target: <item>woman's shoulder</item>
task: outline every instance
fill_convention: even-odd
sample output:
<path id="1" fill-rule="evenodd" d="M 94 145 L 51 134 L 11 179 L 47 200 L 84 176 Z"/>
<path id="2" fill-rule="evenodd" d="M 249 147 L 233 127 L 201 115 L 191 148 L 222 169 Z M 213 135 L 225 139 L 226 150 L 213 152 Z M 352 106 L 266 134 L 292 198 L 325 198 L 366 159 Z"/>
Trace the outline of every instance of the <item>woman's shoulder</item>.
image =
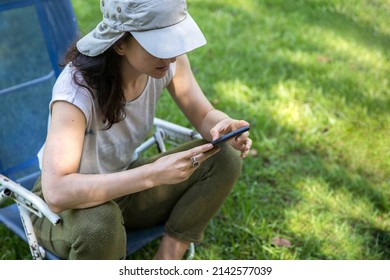
<path id="1" fill-rule="evenodd" d="M 72 104 L 81 109 L 88 120 L 90 117 L 94 107 L 94 100 L 91 94 L 87 88 L 80 85 L 84 81 L 79 77 L 83 76 L 78 77 L 78 83 L 75 82 L 74 75 L 79 75 L 75 68 L 71 64 L 67 64 L 64 68 L 58 77 L 54 85 L 52 93 L 51 107 L 54 102 L 59 101 L 65 101 Z"/>
<path id="2" fill-rule="evenodd" d="M 74 75 L 77 75 L 77 77 L 79 80 L 83 77 L 81 75 L 77 74 L 77 69 L 70 63 L 66 65 L 65 66 L 58 77 L 57 78 L 55 85 L 61 85 L 65 84 L 69 87 L 70 86 L 75 87 L 78 85 L 74 83 Z"/>
<path id="3" fill-rule="evenodd" d="M 77 94 L 85 95 L 90 95 L 89 91 L 86 87 L 81 85 L 84 83 L 81 73 L 77 72 L 77 69 L 71 64 L 67 64 L 62 71 L 58 77 L 54 85 L 53 90 L 53 97 L 56 95 L 61 95 L 72 96 L 73 99 Z M 75 77 L 76 74 L 76 79 Z"/>
<path id="4" fill-rule="evenodd" d="M 74 67 L 70 65 L 72 64 L 67 64 L 63 69 L 57 78 L 56 81 L 54 85 L 53 92 L 71 87 L 74 87 L 73 79 L 74 71 Z"/>

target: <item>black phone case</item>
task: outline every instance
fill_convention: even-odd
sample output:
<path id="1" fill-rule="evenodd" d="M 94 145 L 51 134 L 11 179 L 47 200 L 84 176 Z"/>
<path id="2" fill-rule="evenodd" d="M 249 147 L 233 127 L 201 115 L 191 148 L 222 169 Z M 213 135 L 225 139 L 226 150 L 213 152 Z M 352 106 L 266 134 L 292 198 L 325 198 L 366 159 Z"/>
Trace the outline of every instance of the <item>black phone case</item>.
<path id="1" fill-rule="evenodd" d="M 232 138 L 237 136 L 249 130 L 250 129 L 249 126 L 245 126 L 226 134 L 215 140 L 210 143 L 214 146 L 217 146 Z"/>

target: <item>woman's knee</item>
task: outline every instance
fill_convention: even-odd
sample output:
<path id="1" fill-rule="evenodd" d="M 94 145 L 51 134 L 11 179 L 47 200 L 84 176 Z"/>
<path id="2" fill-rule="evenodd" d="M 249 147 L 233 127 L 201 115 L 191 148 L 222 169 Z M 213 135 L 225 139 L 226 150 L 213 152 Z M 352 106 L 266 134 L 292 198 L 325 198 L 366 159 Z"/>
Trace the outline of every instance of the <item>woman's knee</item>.
<path id="1" fill-rule="evenodd" d="M 73 243 L 71 246 L 70 258 L 81 259 L 119 259 L 125 257 L 126 245 L 126 234 L 123 222 L 123 218 L 120 210 L 116 203 L 111 201 L 96 207 L 80 210 L 74 210 L 74 228 L 76 229 L 73 233 Z"/>
<path id="2" fill-rule="evenodd" d="M 234 185 L 238 179 L 241 173 L 242 167 L 242 160 L 240 156 L 240 153 L 233 148 L 227 144 L 221 145 L 221 150 L 206 161 L 204 167 L 202 163 L 199 171 L 202 174 L 200 178 L 198 177 L 201 181 L 205 180 L 208 185 L 212 185 L 214 188 L 208 189 L 209 197 L 213 197 L 217 196 L 223 198 L 227 197 L 231 191 Z"/>
<path id="3" fill-rule="evenodd" d="M 231 180 L 235 182 L 241 173 L 242 169 L 242 160 L 240 156 L 240 152 L 236 150 L 228 144 L 220 145 L 220 151 L 216 155 L 214 166 L 221 174 L 223 174 L 226 179 Z"/>

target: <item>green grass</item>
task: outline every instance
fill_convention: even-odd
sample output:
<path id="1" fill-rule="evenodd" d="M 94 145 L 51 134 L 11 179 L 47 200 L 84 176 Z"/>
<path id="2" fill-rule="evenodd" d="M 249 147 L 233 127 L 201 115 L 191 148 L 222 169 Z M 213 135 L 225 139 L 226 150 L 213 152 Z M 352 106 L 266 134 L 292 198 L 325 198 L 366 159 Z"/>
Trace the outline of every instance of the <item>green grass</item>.
<path id="1" fill-rule="evenodd" d="M 390 259 L 390 84 L 390 6 L 388 0 L 299 0 L 293 1 L 271 0 L 188 0 L 189 10 L 202 29 L 208 41 L 206 46 L 190 54 L 193 70 L 204 91 L 214 105 L 234 117 L 251 121 L 254 153 L 245 162 L 243 173 L 232 194 L 207 228 L 205 240 L 196 247 L 196 259 Z M 81 29 L 84 33 L 92 28 L 100 17 L 96 1 L 73 0 Z M 28 253 L 4 228 L 0 228 L 4 241 L 0 242 L 0 258 L 28 258 Z M 158 116 L 188 126 L 180 113 L 174 114 L 175 106 L 166 93 L 159 107 Z M 158 245 L 158 240 L 130 257 L 135 259 L 150 258 Z"/>

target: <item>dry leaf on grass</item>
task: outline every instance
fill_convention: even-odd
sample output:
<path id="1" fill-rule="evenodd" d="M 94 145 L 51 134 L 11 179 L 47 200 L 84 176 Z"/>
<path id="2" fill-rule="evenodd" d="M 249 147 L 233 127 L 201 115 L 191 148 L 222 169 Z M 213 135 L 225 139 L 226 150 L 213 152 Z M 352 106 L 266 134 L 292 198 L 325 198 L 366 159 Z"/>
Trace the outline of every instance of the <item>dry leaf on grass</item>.
<path id="1" fill-rule="evenodd" d="M 272 244 L 278 247 L 283 247 L 290 248 L 291 246 L 291 242 L 287 239 L 279 237 L 274 237 L 272 240 Z"/>

